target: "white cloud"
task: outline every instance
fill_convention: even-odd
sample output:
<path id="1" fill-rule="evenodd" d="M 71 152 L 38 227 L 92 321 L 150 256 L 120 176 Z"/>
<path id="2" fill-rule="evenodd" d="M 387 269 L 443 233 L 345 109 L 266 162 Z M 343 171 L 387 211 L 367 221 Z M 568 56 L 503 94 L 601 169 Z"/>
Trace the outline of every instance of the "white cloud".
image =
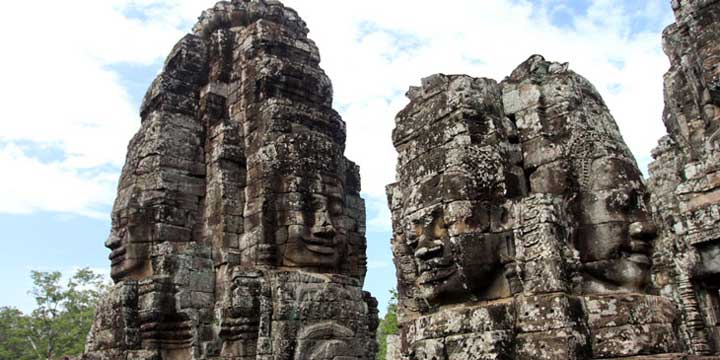
<path id="1" fill-rule="evenodd" d="M 367 193 L 363 193 L 362 195 L 366 201 L 367 213 L 367 227 L 369 231 L 376 232 L 390 232 L 392 228 L 391 225 L 391 214 L 386 202 L 386 196 L 377 196 Z"/>
<path id="2" fill-rule="evenodd" d="M 112 202 L 117 174 L 113 172 L 102 172 L 84 173 L 76 168 L 69 167 L 60 162 L 43 163 L 36 159 L 30 157 L 19 147 L 12 144 L 0 146 L 0 168 L 11 171 L 11 175 L 2 177 L 0 209 L 0 213 L 14 213 L 25 214 L 41 211 L 66 212 L 96 218 L 107 218 L 104 207 Z"/>
<path id="3" fill-rule="evenodd" d="M 645 158 L 664 131 L 661 119 L 662 103 L 662 75 L 669 65 L 661 51 L 660 26 L 671 22 L 665 0 L 649 0 L 642 11 L 631 12 L 618 0 L 595 0 L 585 14 L 577 14 L 568 26 L 558 27 L 549 21 L 554 14 L 572 11 L 560 1 L 543 0 L 544 8 L 521 0 L 449 0 L 442 2 L 419 0 L 383 0 L 349 1 L 285 0 L 286 4 L 298 10 L 311 30 L 310 35 L 320 46 L 324 67 L 334 82 L 336 107 L 341 108 L 348 125 L 347 156 L 360 164 L 369 210 L 384 207 L 384 185 L 393 181 L 396 154 L 390 140 L 395 115 L 407 102 L 403 92 L 423 77 L 437 72 L 464 73 L 501 80 L 532 53 L 542 53 L 550 60 L 570 62 L 572 68 L 594 83 L 608 103 L 636 157 Z M 203 9 L 215 3 L 211 0 L 73 0 L 62 2 L 2 2 L 0 11 L 9 15 L 0 26 L 0 37 L 7 50 L 0 61 L 0 73 L 5 83 L 0 92 L 5 104 L 0 129 L 0 142 L 27 141 L 60 147 L 68 156 L 59 163 L 45 163 L 13 147 L 0 148 L 3 169 L 25 166 L 26 171 L 13 171 L 11 176 L 0 177 L 0 196 L 4 203 L 0 212 L 24 212 L 42 210 L 92 214 L 99 203 L 111 201 L 115 189 L 107 183 L 108 174 L 89 176 L 82 170 L 105 165 L 120 166 L 124 160 L 125 146 L 140 122 L 119 77 L 107 65 L 119 63 L 150 64 L 164 57 Z M 386 212 L 376 211 L 368 226 L 387 229 Z M 652 22 L 648 32 L 632 32 L 638 23 Z M 67 194 L 67 200 L 51 194 L 32 196 L 35 192 L 54 193 L 51 188 Z"/>
<path id="4" fill-rule="evenodd" d="M 360 164 L 369 210 L 385 206 L 384 186 L 394 180 L 395 154 L 390 137 L 395 115 L 408 102 L 403 95 L 409 85 L 419 84 L 421 78 L 434 73 L 464 73 L 501 80 L 530 55 L 539 53 L 554 61 L 570 62 L 571 68 L 593 82 L 607 102 L 619 125 L 627 143 L 638 158 L 647 161 L 650 151 L 665 131 L 662 122 L 662 77 L 669 65 L 661 49 L 661 28 L 673 21 L 665 0 L 649 0 L 642 11 L 630 11 L 623 1 L 595 0 L 584 14 L 574 14 L 573 23 L 560 27 L 551 23 L 551 15 L 559 11 L 566 13 L 572 10 L 558 1 L 544 1 L 544 8 L 525 1 L 495 0 L 452 0 L 437 2 L 410 0 L 349 2 L 345 1 L 321 2 L 313 0 L 285 0 L 286 4 L 295 8 L 306 21 L 311 31 L 310 35 L 319 45 L 323 59 L 322 65 L 333 80 L 337 104 L 342 105 L 344 118 L 348 123 L 348 157 Z M 387 212 L 373 211 L 368 226 L 377 230 L 389 228 Z M 639 23 L 647 25 L 645 31 L 637 32 Z"/>
<path id="5" fill-rule="evenodd" d="M 0 151 L 0 165 L 7 174 L 0 178 L 0 213 L 28 213 L 38 211 L 50 211 L 105 218 L 108 205 L 112 203 L 119 169 L 123 165 L 126 144 L 139 126 L 139 116 L 117 74 L 108 69 L 109 65 L 121 63 L 151 64 L 164 56 L 185 32 L 177 27 L 187 19 L 174 13 L 167 17 L 144 22 L 123 15 L 138 6 L 150 6 L 158 2 L 144 1 L 141 5 L 117 0 L 72 0 L 68 1 L 19 2 L 9 1 L 0 3 L 0 12 L 7 15 L 0 24 L 0 40 L 6 49 L 0 61 L 0 76 L 3 80 L 0 96 L 3 100 L 2 119 L 0 125 Z M 26 149 L 31 146 L 38 148 L 52 147 L 65 155 L 51 161 L 41 161 Z M 14 145 L 21 142 L 26 146 L 22 149 Z"/>

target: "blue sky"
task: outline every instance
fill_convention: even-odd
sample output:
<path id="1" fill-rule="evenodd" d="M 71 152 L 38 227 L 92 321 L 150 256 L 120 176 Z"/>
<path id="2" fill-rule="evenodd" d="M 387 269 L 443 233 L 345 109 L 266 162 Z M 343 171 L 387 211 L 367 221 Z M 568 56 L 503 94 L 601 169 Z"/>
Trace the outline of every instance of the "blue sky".
<path id="1" fill-rule="evenodd" d="M 7 50 L 0 62 L 5 113 L 0 122 L 0 167 L 5 170 L 0 182 L 0 271 L 6 278 L 0 286 L 0 305 L 15 306 L 25 311 L 32 310 L 29 270 L 58 270 L 67 273 L 84 266 L 107 272 L 109 265 L 103 243 L 110 229 L 109 214 L 127 143 L 140 124 L 137 109 L 147 87 L 158 72 L 169 49 L 188 30 L 197 16 L 214 2 L 202 0 L 73 0 L 46 4 L 14 2 L 0 3 L 0 12 L 13 14 L 34 13 L 33 28 L 19 15 L 0 25 L 0 37 Z M 333 80 L 336 106 L 348 124 L 347 156 L 361 165 L 364 193 L 368 208 L 368 248 L 369 270 L 365 286 L 380 300 L 383 312 L 395 281 L 389 244 L 390 232 L 389 214 L 385 205 L 384 186 L 394 180 L 395 152 L 390 141 L 395 115 L 407 102 L 403 95 L 408 86 L 418 84 L 421 78 L 437 72 L 464 73 L 500 80 L 534 52 L 543 54 L 550 60 L 570 62 L 571 68 L 590 79 L 602 93 L 643 169 L 647 165 L 651 148 L 664 133 L 662 122 L 662 75 L 669 65 L 661 49 L 660 31 L 673 20 L 668 0 L 594 0 L 572 1 L 550 0 L 449 0 L 442 2 L 412 0 L 325 1 L 309 0 L 285 0 L 306 20 L 323 58 L 322 66 Z"/>

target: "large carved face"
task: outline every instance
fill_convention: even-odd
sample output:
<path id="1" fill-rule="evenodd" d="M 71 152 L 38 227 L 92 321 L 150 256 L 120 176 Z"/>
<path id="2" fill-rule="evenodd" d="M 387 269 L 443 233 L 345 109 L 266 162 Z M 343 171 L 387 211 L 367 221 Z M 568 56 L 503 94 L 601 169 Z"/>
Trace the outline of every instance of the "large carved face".
<path id="1" fill-rule="evenodd" d="M 110 235 L 104 245 L 111 250 L 109 257 L 111 264 L 111 277 L 116 282 L 124 280 L 140 280 L 152 275 L 152 269 L 150 261 L 151 236 L 149 226 L 137 212 L 126 217 L 122 217 L 118 215 L 113 220 L 113 228 Z"/>
<path id="2" fill-rule="evenodd" d="M 656 231 L 646 207 L 646 192 L 639 172 L 634 164 L 624 159 L 605 157 L 593 161 L 589 188 L 581 193 L 581 223 L 576 242 L 584 268 L 584 293 L 642 292 L 649 281 L 651 262 L 650 258 L 652 242 L 656 236 Z"/>
<path id="3" fill-rule="evenodd" d="M 284 266 L 310 268 L 337 269 L 347 253 L 347 238 L 344 214 L 345 207 L 343 189 L 338 181 L 317 178 L 310 186 L 301 186 L 287 196 L 287 206 L 288 212 L 285 216 L 291 218 L 287 227 L 287 238 L 284 248 L 282 262 Z"/>
<path id="4" fill-rule="evenodd" d="M 420 297 L 432 305 L 439 305 L 462 302 L 476 298 L 489 299 L 509 296 L 502 286 L 504 282 L 502 257 L 508 253 L 506 238 L 500 235 L 489 234 L 485 229 L 488 222 L 489 210 L 484 204 L 474 204 L 468 201 L 460 201 L 445 205 L 438 205 L 421 215 L 408 219 L 404 236 L 407 247 L 412 254 L 417 268 L 417 276 L 415 283 Z"/>

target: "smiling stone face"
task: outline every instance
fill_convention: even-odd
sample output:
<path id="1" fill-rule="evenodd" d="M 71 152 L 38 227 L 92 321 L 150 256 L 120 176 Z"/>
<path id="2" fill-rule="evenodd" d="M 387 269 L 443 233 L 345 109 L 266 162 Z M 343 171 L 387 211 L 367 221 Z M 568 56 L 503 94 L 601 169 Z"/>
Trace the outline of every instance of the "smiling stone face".
<path id="1" fill-rule="evenodd" d="M 584 293 L 642 292 L 650 280 L 652 242 L 656 236 L 656 229 L 652 223 L 646 204 L 647 198 L 641 176 L 636 166 L 625 159 L 607 157 L 592 161 L 592 172 L 597 175 L 592 177 L 588 188 L 580 194 L 581 212 L 579 229 L 576 244 L 584 270 Z"/>
<path id="2" fill-rule="evenodd" d="M 513 256 L 513 233 L 492 220 L 509 199 L 526 193 L 525 176 L 518 176 L 519 149 L 510 142 L 514 126 L 503 115 L 500 89 L 494 80 L 467 76 L 438 74 L 422 79 L 422 88 L 411 88 L 408 94 L 411 103 L 397 115 L 393 140 L 398 153 L 397 183 L 389 186 L 388 192 L 394 228 L 393 249 L 398 276 L 400 306 L 421 313 L 432 312 L 443 306 L 481 300 L 492 300 L 511 296 L 505 266 Z"/>
<path id="3" fill-rule="evenodd" d="M 150 250 L 150 244 L 145 242 L 133 242 L 129 235 L 119 236 L 115 233 L 112 233 L 104 245 L 112 251 L 108 258 L 111 262 L 111 276 L 114 281 L 129 280 L 139 280 L 147 277 L 152 274 L 149 254 Z"/>
<path id="4" fill-rule="evenodd" d="M 501 298 L 510 295 L 505 286 L 503 259 L 510 258 L 511 246 L 508 242 L 508 238 L 498 234 L 491 234 L 486 231 L 488 207 L 486 203 L 475 203 L 468 201 L 460 201 L 446 205 L 438 205 L 424 215 L 409 219 L 405 236 L 405 242 L 417 268 L 417 276 L 414 281 L 419 297 L 433 305 L 439 305 L 463 302 L 468 300 Z"/>
<path id="5" fill-rule="evenodd" d="M 582 280 L 578 287 L 583 294 L 597 294 L 644 291 L 650 279 L 652 242 L 657 234 L 647 208 L 648 198 L 640 171 L 611 114 L 599 93 L 588 80 L 570 70 L 566 64 L 550 63 L 540 56 L 533 56 L 518 67 L 503 85 L 505 109 L 515 120 L 518 127 L 519 141 L 523 149 L 525 174 L 530 177 L 531 193 L 550 194 L 561 197 L 569 206 L 566 226 L 579 257 L 579 269 Z"/>
<path id="6" fill-rule="evenodd" d="M 282 207 L 283 211 L 278 213 L 280 228 L 277 239 L 281 255 L 283 266 L 331 270 L 337 271 L 342 260 L 346 258 L 347 252 L 347 239 L 345 205 L 342 184 L 327 177 L 315 177 L 309 184 L 307 179 L 287 178 L 286 182 L 291 191 L 279 197 L 279 202 Z"/>
<path id="7" fill-rule="evenodd" d="M 405 235 L 406 242 L 413 255 L 417 268 L 418 276 L 415 283 L 422 297 L 427 300 L 433 302 L 443 297 L 450 298 L 463 298 L 466 291 L 465 285 L 459 272 L 459 265 L 455 260 L 453 253 L 455 249 L 451 241 L 447 223 L 441 206 L 427 216 L 413 221 Z"/>
<path id="8" fill-rule="evenodd" d="M 105 245 L 111 252 L 108 257 L 111 262 L 111 276 L 115 282 L 126 280 L 139 280 L 152 276 L 152 269 L 150 258 L 152 239 L 152 225 L 147 223 L 145 214 L 150 209 L 135 209 L 119 211 L 114 214 L 113 227 Z"/>

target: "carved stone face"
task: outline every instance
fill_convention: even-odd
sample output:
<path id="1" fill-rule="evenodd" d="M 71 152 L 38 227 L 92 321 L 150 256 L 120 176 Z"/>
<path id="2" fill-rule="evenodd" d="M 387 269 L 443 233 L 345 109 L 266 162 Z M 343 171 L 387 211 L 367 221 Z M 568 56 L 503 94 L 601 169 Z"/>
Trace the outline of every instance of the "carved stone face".
<path id="1" fill-rule="evenodd" d="M 594 161 L 589 189 L 581 194 L 581 223 L 576 242 L 584 268 L 584 293 L 642 292 L 648 283 L 650 274 L 652 242 L 656 236 L 656 231 L 646 207 L 646 192 L 640 174 L 635 165 L 626 160 L 605 157 Z"/>
<path id="2" fill-rule="evenodd" d="M 457 202 L 446 206 L 438 206 L 426 215 L 410 221 L 405 234 L 405 240 L 415 259 L 418 276 L 415 280 L 415 285 L 419 290 L 419 296 L 432 305 L 439 305 L 462 302 L 472 299 L 481 298 L 486 299 L 503 297 L 507 295 L 497 283 L 504 281 L 501 257 L 508 252 L 504 237 L 487 234 L 482 224 L 488 222 L 480 205 L 471 206 L 469 202 Z"/>
<path id="3" fill-rule="evenodd" d="M 347 237 L 344 221 L 344 200 L 342 188 L 321 182 L 316 182 L 309 191 L 295 193 L 297 201 L 289 203 L 290 211 L 295 218 L 295 223 L 288 226 L 287 241 L 283 255 L 283 266 L 312 268 L 337 269 L 341 260 L 345 257 L 347 250 Z"/>
<path id="4" fill-rule="evenodd" d="M 152 267 L 150 261 L 150 233 L 143 221 L 136 216 L 127 220 L 128 224 L 124 226 L 113 227 L 110 235 L 104 245 L 111 250 L 109 257 L 111 264 L 111 277 L 116 282 L 124 280 L 140 280 L 152 275 Z"/>
<path id="5" fill-rule="evenodd" d="M 415 282 L 422 297 L 431 301 L 440 300 L 439 297 L 459 297 L 465 293 L 464 283 L 459 273 L 458 265 L 455 261 L 447 223 L 444 218 L 444 210 L 440 207 L 433 212 L 427 217 L 414 221 L 406 233 L 406 241 L 414 256 L 418 272 L 418 277 Z"/>

